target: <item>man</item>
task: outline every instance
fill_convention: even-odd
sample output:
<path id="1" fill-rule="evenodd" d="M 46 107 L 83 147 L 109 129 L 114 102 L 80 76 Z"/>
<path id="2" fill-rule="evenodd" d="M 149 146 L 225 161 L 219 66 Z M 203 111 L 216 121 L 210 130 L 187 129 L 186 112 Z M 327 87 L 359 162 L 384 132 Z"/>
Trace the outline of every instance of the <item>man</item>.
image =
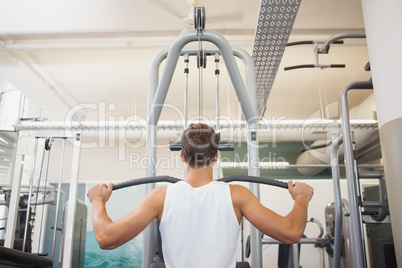
<path id="1" fill-rule="evenodd" d="M 114 222 L 108 217 L 105 206 L 112 192 L 113 184 L 96 185 L 88 191 L 88 196 L 93 206 L 93 226 L 96 239 L 102 249 L 113 249 L 127 242 L 138 235 L 153 219 L 157 218 L 161 231 L 164 260 L 166 267 L 182 268 L 206 267 L 210 268 L 235 267 L 236 263 L 236 250 L 240 228 L 240 221 L 243 216 L 257 228 L 265 234 L 284 243 L 296 243 L 300 240 L 306 225 L 308 204 L 313 194 L 313 189 L 304 183 L 288 181 L 288 190 L 294 201 L 294 207 L 287 216 L 283 217 L 263 206 L 249 189 L 239 185 L 231 185 L 221 182 L 213 181 L 213 164 L 217 161 L 219 138 L 212 128 L 204 124 L 200 123 L 190 125 L 183 133 L 181 138 L 182 146 L 180 153 L 181 159 L 187 165 L 186 180 L 164 187 L 158 187 L 147 193 L 136 209 Z"/>

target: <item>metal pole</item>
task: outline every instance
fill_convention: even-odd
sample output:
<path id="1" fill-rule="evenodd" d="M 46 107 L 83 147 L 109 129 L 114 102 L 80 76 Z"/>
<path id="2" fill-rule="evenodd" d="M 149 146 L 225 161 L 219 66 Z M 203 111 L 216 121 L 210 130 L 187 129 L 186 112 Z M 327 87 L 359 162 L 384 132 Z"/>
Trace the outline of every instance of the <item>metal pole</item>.
<path id="1" fill-rule="evenodd" d="M 71 175 L 70 184 L 68 207 L 66 215 L 66 226 L 63 226 L 63 230 L 65 237 L 64 242 L 62 263 L 62 267 L 72 267 L 72 263 L 74 238 L 74 234 L 77 202 L 78 184 L 79 165 L 80 159 L 81 133 L 75 133 L 74 138 L 74 145 L 72 159 Z"/>
<path id="2" fill-rule="evenodd" d="M 65 138 L 63 138 L 63 142 L 62 147 L 60 165 L 60 169 L 59 176 L 57 193 L 56 204 L 55 221 L 54 221 L 53 242 L 51 256 L 51 258 L 54 262 L 55 252 L 56 239 L 58 220 L 59 206 L 60 202 L 61 184 L 62 177 L 63 171 L 64 154 L 65 146 Z"/>
<path id="3" fill-rule="evenodd" d="M 356 188 L 356 180 L 357 180 L 354 168 L 354 162 L 350 124 L 349 111 L 347 97 L 348 92 L 353 89 L 373 89 L 372 81 L 366 82 L 355 82 L 348 85 L 343 91 L 340 97 L 340 107 L 342 126 L 344 145 L 344 155 L 345 167 L 348 189 L 348 193 L 350 209 L 350 219 L 351 227 L 349 230 L 352 266 L 358 268 L 365 268 L 367 265 L 364 245 L 365 245 L 364 241 L 362 219 L 360 202 L 358 199 L 359 194 Z"/>
<path id="4" fill-rule="evenodd" d="M 297 243 L 295 243 L 291 245 L 292 257 L 293 268 L 297 268 L 301 267 L 299 265 L 299 244 Z"/>
<path id="5" fill-rule="evenodd" d="M 334 191 L 334 198 L 335 220 L 334 242 L 333 255 L 333 268 L 340 268 L 341 249 L 342 243 L 342 209 L 340 187 L 339 167 L 338 160 L 338 156 L 339 146 L 343 141 L 342 136 L 338 138 L 336 134 L 332 134 L 332 142 L 333 146 L 331 152 L 331 166 L 333 183 Z"/>
<path id="6" fill-rule="evenodd" d="M 155 236 L 154 232 L 155 228 L 155 221 L 153 221 L 143 230 L 144 237 L 142 263 L 142 268 L 149 268 L 153 261 L 154 255 L 154 240 Z M 149 160 L 156 159 L 157 153 L 156 149 L 157 129 L 157 125 L 148 124 L 148 128 L 147 145 L 146 153 Z M 156 170 L 156 161 L 149 161 L 148 167 L 146 171 L 146 177 L 151 177 L 155 176 Z M 150 183 L 145 186 L 145 193 L 150 192 L 155 187 L 155 183 Z"/>
<path id="7" fill-rule="evenodd" d="M 158 86 L 159 76 L 159 68 L 161 63 L 167 56 L 168 50 L 166 49 L 157 54 L 152 60 L 149 73 L 150 73 L 148 81 L 148 88 L 147 111 L 147 115 L 149 116 L 151 109 L 151 105 L 152 105 L 156 90 Z"/>
<path id="8" fill-rule="evenodd" d="M 148 87 L 147 114 L 148 118 L 147 123 L 148 130 L 147 135 L 146 150 L 146 154 L 149 159 L 156 159 L 156 150 L 157 120 L 155 124 L 151 124 L 151 111 L 153 111 L 155 107 L 154 102 L 155 95 L 157 90 L 159 78 L 159 68 L 162 61 L 167 57 L 168 51 L 164 50 L 155 56 L 151 63 L 150 73 Z M 149 267 L 153 261 L 154 251 L 154 228 L 155 224 L 153 220 L 153 222 L 147 226 L 143 232 L 144 236 L 143 250 L 142 259 L 142 267 L 145 268 L 149 268 Z M 148 167 L 146 171 L 146 176 L 149 177 L 154 176 L 156 171 L 155 168 L 155 161 L 149 161 L 150 165 Z M 145 187 L 145 193 L 151 191 L 155 186 L 155 184 L 147 184 Z"/>
<path id="9" fill-rule="evenodd" d="M 258 147 L 257 130 L 258 126 L 257 122 L 254 120 L 248 123 L 248 160 L 249 164 L 248 175 L 253 176 L 259 177 L 260 174 L 259 169 L 259 156 Z M 262 243 L 261 239 L 263 234 L 256 228 L 250 223 L 250 233 L 251 255 L 251 266 L 254 268 L 262 268 Z M 249 188 L 257 198 L 260 201 L 260 189 L 259 184 L 255 183 L 250 183 Z"/>
<path id="10" fill-rule="evenodd" d="M 33 182 L 35 170 L 36 159 L 37 153 L 38 141 L 39 140 L 35 139 L 35 145 L 33 159 L 32 164 L 32 168 L 30 177 L 30 181 L 29 190 L 27 207 L 26 212 L 26 216 L 25 227 L 24 231 L 23 242 L 22 250 L 23 252 L 25 251 L 27 232 L 29 220 L 30 209 L 32 192 Z M 42 164 L 43 162 L 43 156 L 42 158 Z"/>

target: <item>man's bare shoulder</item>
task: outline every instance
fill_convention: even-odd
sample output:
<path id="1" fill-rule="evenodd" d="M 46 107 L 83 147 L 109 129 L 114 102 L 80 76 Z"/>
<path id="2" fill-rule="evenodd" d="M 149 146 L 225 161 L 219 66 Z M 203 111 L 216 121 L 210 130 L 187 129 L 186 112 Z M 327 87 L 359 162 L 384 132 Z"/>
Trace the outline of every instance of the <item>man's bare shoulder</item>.
<path id="1" fill-rule="evenodd" d="M 235 184 L 229 184 L 232 198 L 233 201 L 244 201 L 249 199 L 253 197 L 254 196 L 252 192 L 247 188 L 241 185 Z"/>
<path id="2" fill-rule="evenodd" d="M 231 190 L 232 191 L 240 193 L 248 193 L 252 194 L 252 192 L 246 187 L 242 185 L 236 184 L 231 184 L 229 185 Z"/>
<path id="3" fill-rule="evenodd" d="M 233 192 L 240 193 L 249 191 L 249 189 L 241 185 L 237 184 L 229 184 L 230 190 Z"/>
<path id="4" fill-rule="evenodd" d="M 143 202 L 147 204 L 157 205 L 155 206 L 163 205 L 165 199 L 167 186 L 161 186 L 153 189 L 149 192 L 147 193 L 143 199 Z"/>
<path id="5" fill-rule="evenodd" d="M 160 186 L 158 187 L 157 187 L 151 190 L 149 193 L 153 198 L 163 198 L 164 201 L 164 199 L 166 194 L 167 188 L 167 186 Z"/>
<path id="6" fill-rule="evenodd" d="M 162 216 L 165 199 L 167 190 L 167 186 L 161 186 L 155 188 L 148 193 L 148 197 L 147 199 L 151 202 L 153 207 L 156 209 L 157 213 L 156 217 L 160 223 L 160 221 Z"/>

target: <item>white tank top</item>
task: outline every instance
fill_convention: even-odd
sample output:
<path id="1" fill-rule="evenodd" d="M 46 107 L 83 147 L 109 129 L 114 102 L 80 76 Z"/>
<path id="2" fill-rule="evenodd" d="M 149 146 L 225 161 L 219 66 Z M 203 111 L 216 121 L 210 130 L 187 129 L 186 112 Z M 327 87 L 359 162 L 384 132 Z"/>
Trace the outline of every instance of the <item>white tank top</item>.
<path id="1" fill-rule="evenodd" d="M 162 239 L 162 246 L 165 264 L 167 268 L 234 268 L 236 265 L 236 252 L 240 227 L 233 206 L 229 185 L 223 182 L 218 182 L 214 181 L 201 187 L 194 188 L 186 182 L 181 181 L 174 184 L 168 185 L 166 194 L 161 222 L 159 227 Z"/>

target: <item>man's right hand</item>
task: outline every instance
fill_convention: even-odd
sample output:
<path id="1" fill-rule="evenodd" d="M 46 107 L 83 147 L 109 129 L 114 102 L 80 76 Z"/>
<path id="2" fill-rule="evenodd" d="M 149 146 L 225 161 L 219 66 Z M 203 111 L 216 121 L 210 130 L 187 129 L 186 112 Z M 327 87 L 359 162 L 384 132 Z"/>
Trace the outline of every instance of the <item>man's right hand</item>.
<path id="1" fill-rule="evenodd" d="M 94 186 L 90 189 L 89 190 L 87 195 L 91 203 L 96 202 L 101 202 L 104 204 L 108 201 L 112 193 L 113 187 L 113 183 L 109 183 L 109 185 L 103 184 L 99 184 Z"/>
<path id="2" fill-rule="evenodd" d="M 312 198 L 314 191 L 314 189 L 309 185 L 305 183 L 297 182 L 296 181 L 294 185 L 292 181 L 288 181 L 288 190 L 290 194 L 295 201 L 302 200 L 308 203 Z"/>

